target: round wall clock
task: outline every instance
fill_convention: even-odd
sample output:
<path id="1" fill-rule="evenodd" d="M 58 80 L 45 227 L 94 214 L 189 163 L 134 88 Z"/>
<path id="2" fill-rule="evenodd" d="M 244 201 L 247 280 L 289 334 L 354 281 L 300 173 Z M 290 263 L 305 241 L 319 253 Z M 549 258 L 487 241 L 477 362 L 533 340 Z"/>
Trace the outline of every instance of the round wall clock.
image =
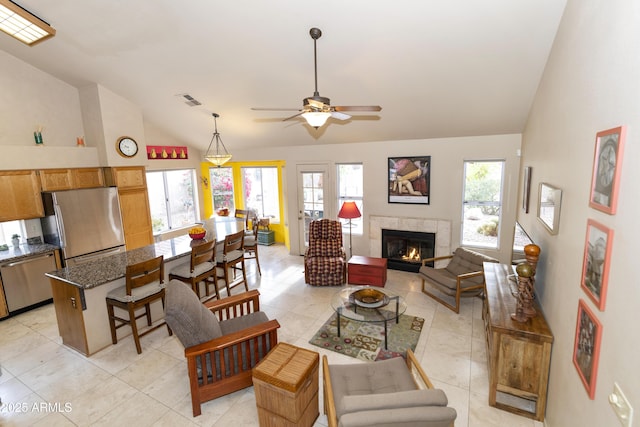
<path id="1" fill-rule="evenodd" d="M 124 157 L 129 158 L 133 157 L 137 154 L 138 150 L 138 145 L 136 141 L 130 137 L 124 136 L 117 139 L 116 145 L 116 149 L 119 154 Z"/>

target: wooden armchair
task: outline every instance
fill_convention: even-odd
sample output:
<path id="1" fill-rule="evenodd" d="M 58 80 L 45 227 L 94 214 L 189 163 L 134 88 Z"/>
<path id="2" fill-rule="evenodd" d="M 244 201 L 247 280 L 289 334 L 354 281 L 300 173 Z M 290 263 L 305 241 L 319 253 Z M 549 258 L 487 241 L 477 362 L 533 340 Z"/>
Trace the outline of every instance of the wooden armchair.
<path id="1" fill-rule="evenodd" d="M 408 427 L 452 427 L 457 416 L 456 410 L 448 406 L 448 399 L 442 390 L 435 389 L 416 359 L 412 351 L 408 349 L 406 361 L 401 358 L 394 358 L 376 362 L 336 365 L 329 365 L 327 355 L 323 356 L 323 380 L 324 408 L 329 427 L 366 427 L 400 425 Z"/>
<path id="2" fill-rule="evenodd" d="M 252 385 L 252 369 L 277 343 L 277 330 L 280 326 L 277 320 L 269 320 L 264 312 L 259 311 L 259 292 L 254 290 L 219 300 L 213 300 L 202 304 L 191 289 L 178 281 L 170 281 L 166 290 L 167 307 L 165 317 L 166 321 L 185 348 L 194 417 L 201 414 L 201 403 L 220 397 Z"/>
<path id="3" fill-rule="evenodd" d="M 422 291 L 454 312 L 459 313 L 461 296 L 477 296 L 482 294 L 484 290 L 484 281 L 483 262 L 498 262 L 498 260 L 459 246 L 452 255 L 425 259 L 422 260 L 422 265 L 418 273 L 422 280 Z M 450 260 L 445 268 L 433 268 L 426 264 L 443 260 Z"/>

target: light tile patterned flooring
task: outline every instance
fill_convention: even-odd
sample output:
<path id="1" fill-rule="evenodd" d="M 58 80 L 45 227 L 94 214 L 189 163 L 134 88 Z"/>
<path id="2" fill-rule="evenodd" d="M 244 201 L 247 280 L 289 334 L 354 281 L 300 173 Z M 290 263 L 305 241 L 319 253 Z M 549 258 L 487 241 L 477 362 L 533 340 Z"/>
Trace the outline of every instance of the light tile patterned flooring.
<path id="1" fill-rule="evenodd" d="M 258 426 L 258 419 L 252 387 L 203 404 L 201 417 L 192 417 L 186 365 L 181 344 L 162 328 L 142 338 L 143 353 L 137 356 L 133 340 L 128 337 L 88 358 L 61 345 L 53 306 L 49 305 L 0 322 L 0 397 L 4 405 L 0 408 L 0 426 L 191 426 Z M 404 296 L 408 304 L 407 313 L 424 317 L 426 321 L 415 353 L 435 386 L 443 389 L 458 414 L 457 427 L 542 427 L 541 423 L 488 406 L 488 381 L 480 299 L 465 299 L 459 316 L 421 293 L 419 279 L 412 273 L 389 270 L 387 288 Z M 363 363 L 354 359 L 310 345 L 308 341 L 333 312 L 328 303 L 336 287 L 311 287 L 303 282 L 303 257 L 289 255 L 284 245 L 260 246 L 262 276 L 257 276 L 254 261 L 247 261 L 250 287 L 260 289 L 262 310 L 280 321 L 279 340 L 327 354 L 330 363 Z M 326 426 L 326 419 L 321 410 L 316 426 Z"/>

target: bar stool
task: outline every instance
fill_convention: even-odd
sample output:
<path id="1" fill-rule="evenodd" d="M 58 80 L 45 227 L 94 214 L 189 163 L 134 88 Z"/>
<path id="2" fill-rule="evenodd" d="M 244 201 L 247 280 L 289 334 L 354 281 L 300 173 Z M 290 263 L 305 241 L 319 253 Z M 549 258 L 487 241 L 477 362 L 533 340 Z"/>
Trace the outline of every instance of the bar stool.
<path id="1" fill-rule="evenodd" d="M 252 222 L 252 228 L 251 233 L 245 230 L 244 243 L 244 249 L 245 259 L 255 259 L 256 261 L 258 272 L 261 276 L 261 270 L 259 261 L 258 250 L 258 218 L 254 216 L 251 218 Z"/>
<path id="2" fill-rule="evenodd" d="M 138 355 L 142 352 L 140 342 L 141 337 L 165 325 L 164 320 L 152 327 L 150 303 L 160 299 L 164 308 L 165 299 L 163 255 L 153 259 L 126 266 L 125 285 L 107 292 L 106 301 L 113 344 L 117 344 L 117 338 L 116 329 L 130 324 Z M 148 329 L 139 334 L 136 320 L 146 316 Z M 128 312 L 129 318 L 125 319 L 115 315 L 114 306 Z M 137 317 L 135 312 L 142 307 L 146 310 Z M 168 333 L 172 336 L 172 332 L 167 324 Z"/>
<path id="3" fill-rule="evenodd" d="M 169 273 L 169 280 L 175 279 L 189 285 L 200 299 L 200 283 L 204 281 L 205 287 L 205 294 L 209 297 L 209 285 L 213 283 L 215 290 L 215 296 L 219 299 L 219 294 L 216 275 L 216 240 L 204 243 L 196 244 L 192 248 L 189 262 L 181 264 L 173 268 Z"/>
<path id="4" fill-rule="evenodd" d="M 244 261 L 244 230 L 226 236 L 223 245 L 223 249 L 222 253 L 216 255 L 216 262 L 217 268 L 222 269 L 218 273 L 218 278 L 224 280 L 227 292 L 227 296 L 230 296 L 230 290 L 244 283 L 245 290 L 248 291 L 248 287 Z M 240 269 L 242 273 L 242 279 L 231 284 L 229 277 L 229 269 L 234 269 L 234 274 Z"/>

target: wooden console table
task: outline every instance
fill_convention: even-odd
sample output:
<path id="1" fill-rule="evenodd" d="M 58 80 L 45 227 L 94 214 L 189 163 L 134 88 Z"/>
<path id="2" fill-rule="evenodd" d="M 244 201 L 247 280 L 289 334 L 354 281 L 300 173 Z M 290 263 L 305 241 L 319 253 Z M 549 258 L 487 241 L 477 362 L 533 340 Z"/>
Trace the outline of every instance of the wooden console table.
<path id="1" fill-rule="evenodd" d="M 507 277 L 514 273 L 510 265 L 484 262 L 484 270 L 486 289 L 483 311 L 489 368 L 489 405 L 540 421 L 544 420 L 553 336 L 538 304 L 534 306 L 538 314 L 523 324 L 511 319 L 511 314 L 515 312 L 516 300 L 511 291 L 517 288 Z"/>

